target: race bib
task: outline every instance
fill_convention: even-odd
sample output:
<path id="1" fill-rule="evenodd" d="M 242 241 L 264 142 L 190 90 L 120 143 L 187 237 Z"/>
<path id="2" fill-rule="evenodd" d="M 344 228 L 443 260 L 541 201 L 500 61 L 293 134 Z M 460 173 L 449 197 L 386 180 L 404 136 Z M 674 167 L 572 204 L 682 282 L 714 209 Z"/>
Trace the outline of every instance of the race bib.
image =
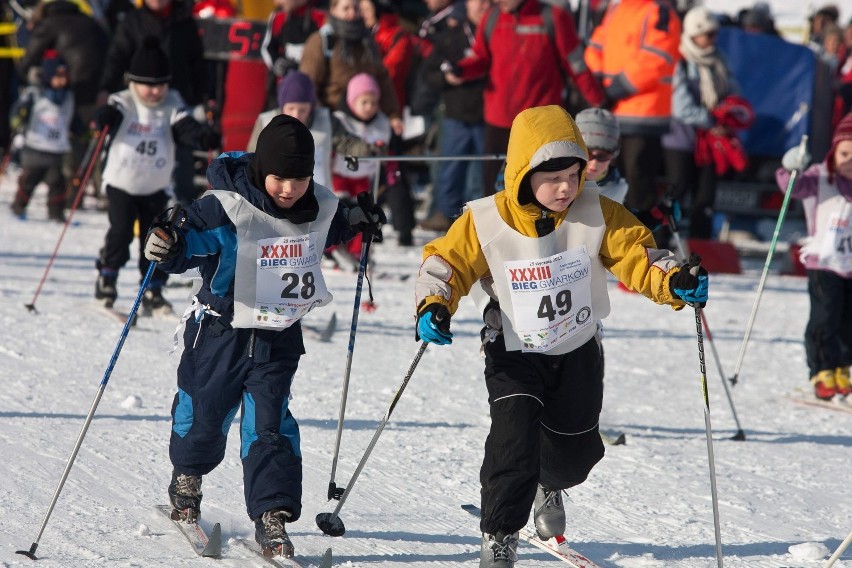
<path id="1" fill-rule="evenodd" d="M 317 243 L 317 232 L 306 235 L 260 239 L 257 244 L 256 275 L 256 302 L 254 308 L 255 325 L 282 329 L 288 327 L 314 308 L 328 303 L 331 299 L 320 269 L 321 250 Z"/>
<path id="2" fill-rule="evenodd" d="M 841 211 L 833 212 L 829 217 L 828 226 L 819 251 L 819 265 L 843 273 L 852 272 L 852 215 L 850 215 L 850 205 L 847 201 Z"/>
<path id="3" fill-rule="evenodd" d="M 523 345 L 521 350 L 525 352 L 545 352 L 562 343 L 589 325 L 594 325 L 591 306 L 591 261 L 583 246 L 542 259 L 514 261 L 504 263 L 505 275 L 508 281 L 514 317 L 514 328 Z"/>

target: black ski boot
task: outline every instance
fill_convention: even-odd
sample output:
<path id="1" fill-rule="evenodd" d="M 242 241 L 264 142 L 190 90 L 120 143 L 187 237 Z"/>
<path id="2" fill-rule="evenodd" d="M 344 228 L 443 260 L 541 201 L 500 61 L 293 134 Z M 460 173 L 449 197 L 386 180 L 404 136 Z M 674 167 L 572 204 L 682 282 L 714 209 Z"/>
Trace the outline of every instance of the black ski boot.
<path id="1" fill-rule="evenodd" d="M 117 280 L 117 272 L 110 272 L 102 270 L 97 279 L 96 284 L 95 295 L 96 299 L 103 300 L 105 306 L 109 308 L 113 306 L 117 296 L 117 290 L 116 286 Z"/>
<path id="2" fill-rule="evenodd" d="M 281 508 L 277 508 L 264 512 L 255 522 L 256 530 L 255 539 L 261 547 L 263 555 L 270 558 L 277 555 L 289 558 L 294 557 L 294 547 L 285 529 L 285 522 L 291 517 L 291 513 Z"/>
<path id="3" fill-rule="evenodd" d="M 186 475 L 173 472 L 171 482 L 168 488 L 168 492 L 171 504 L 173 508 L 171 518 L 176 521 L 183 521 L 189 523 L 193 523 L 197 522 L 200 515 L 200 505 L 203 495 L 201 491 L 201 486 L 202 480 L 201 476 Z"/>
<path id="4" fill-rule="evenodd" d="M 143 294 L 142 303 L 142 315 L 147 316 L 168 316 L 174 314 L 172 304 L 165 299 L 162 294 L 162 289 L 159 287 L 147 289 Z"/>

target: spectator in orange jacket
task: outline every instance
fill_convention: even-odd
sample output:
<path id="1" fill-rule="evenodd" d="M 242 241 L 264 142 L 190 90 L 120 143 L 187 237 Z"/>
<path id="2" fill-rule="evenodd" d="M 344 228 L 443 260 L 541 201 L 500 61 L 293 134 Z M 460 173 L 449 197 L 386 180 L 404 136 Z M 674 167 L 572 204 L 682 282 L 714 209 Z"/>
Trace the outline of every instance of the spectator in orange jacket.
<path id="1" fill-rule="evenodd" d="M 670 130 L 673 73 L 680 56 L 678 49 L 681 32 L 681 24 L 675 11 L 666 0 L 622 0 L 607 12 L 602 23 L 593 33 L 585 53 L 585 59 L 589 69 L 601 79 L 608 104 L 618 120 L 622 138 L 619 168 L 624 175 L 629 188 L 625 203 L 645 225 L 653 229 L 659 225 L 658 218 L 651 213 L 660 200 L 656 190 L 656 179 L 663 161 L 661 137 Z"/>
<path id="2" fill-rule="evenodd" d="M 484 90 L 484 153 L 502 154 L 507 150 L 510 128 L 516 115 L 528 108 L 562 103 L 566 75 L 572 79 L 587 102 L 598 107 L 604 100 L 599 83 L 589 71 L 583 57 L 583 48 L 576 32 L 576 26 L 570 12 L 540 0 L 496 0 L 478 28 L 472 54 L 457 62 L 444 73 L 447 83 L 457 85 L 466 80 L 487 76 L 487 83 Z M 483 195 L 492 195 L 501 164 L 489 161 L 483 164 Z"/>

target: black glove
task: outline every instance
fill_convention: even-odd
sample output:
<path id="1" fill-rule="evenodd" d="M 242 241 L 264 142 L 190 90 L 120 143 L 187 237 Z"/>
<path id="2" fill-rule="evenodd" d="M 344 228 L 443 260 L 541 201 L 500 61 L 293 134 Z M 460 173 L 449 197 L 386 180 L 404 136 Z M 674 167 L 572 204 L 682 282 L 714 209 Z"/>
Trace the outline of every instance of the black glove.
<path id="1" fill-rule="evenodd" d="M 706 305 L 709 293 L 709 275 L 706 269 L 700 266 L 701 257 L 694 253 L 690 257 L 689 262 L 685 265 L 679 268 L 677 272 L 670 277 L 669 284 L 671 292 L 691 306 L 697 305 L 703 309 Z"/>
<path id="2" fill-rule="evenodd" d="M 415 337 L 417 341 L 421 340 L 438 345 L 444 345 L 451 344 L 453 335 L 450 331 L 450 325 L 451 315 L 448 309 L 445 305 L 438 303 L 433 303 L 420 310 L 417 316 L 417 321 Z"/>
<path id="3" fill-rule="evenodd" d="M 161 223 L 156 223 L 151 227 L 146 238 L 144 250 L 144 255 L 148 260 L 159 263 L 167 261 L 173 258 L 178 253 L 177 240 L 177 234 L 169 224 Z"/>
<path id="4" fill-rule="evenodd" d="M 105 105 L 96 109 L 93 121 L 96 130 L 103 130 L 104 126 L 109 126 L 110 132 L 114 133 L 123 120 L 123 116 L 122 112 L 112 105 Z"/>
<path id="5" fill-rule="evenodd" d="M 372 194 L 368 191 L 360 193 L 357 197 L 358 205 L 349 210 L 348 215 L 348 221 L 352 229 L 356 232 L 371 235 L 374 242 L 382 242 L 383 237 L 381 228 L 383 224 L 387 223 L 387 218 L 382 208 L 373 202 Z"/>
<path id="6" fill-rule="evenodd" d="M 198 144 L 202 150 L 215 150 L 221 148 L 221 136 L 212 129 L 206 128 L 200 134 L 198 138 Z"/>

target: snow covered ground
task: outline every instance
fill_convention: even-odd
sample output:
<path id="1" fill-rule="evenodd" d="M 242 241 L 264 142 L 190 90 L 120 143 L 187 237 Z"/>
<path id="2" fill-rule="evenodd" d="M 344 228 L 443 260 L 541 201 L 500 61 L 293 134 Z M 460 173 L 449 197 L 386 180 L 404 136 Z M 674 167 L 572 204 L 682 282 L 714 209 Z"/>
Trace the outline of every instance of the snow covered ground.
<path id="1" fill-rule="evenodd" d="M 306 323 L 321 328 L 334 312 L 340 324 L 331 342 L 323 344 L 310 335 L 295 383 L 292 409 L 301 426 L 305 476 L 303 518 L 288 529 L 299 553 L 317 559 L 329 545 L 334 548 L 335 566 L 476 566 L 479 547 L 478 523 L 459 506 L 478 502 L 478 471 L 489 420 L 478 348 L 480 322 L 468 300 L 452 320 L 456 339 L 451 347 L 429 347 L 342 510 L 347 532 L 343 538 L 324 537 L 313 521 L 317 513 L 332 511 L 337 502 L 326 502 L 354 294 L 355 274 L 327 274 L 336 302 L 311 314 Z M 569 491 L 567 536 L 577 549 L 606 568 L 716 566 L 712 508 L 695 322 L 691 311 L 676 312 L 615 288 L 611 281 L 612 316 L 606 320 L 607 388 L 602 424 L 626 432 L 628 444 L 611 448 L 586 483 Z M 0 567 L 32 566 L 34 562 L 14 553 L 33 542 L 120 335 L 121 326 L 93 309 L 94 261 L 106 229 L 105 215 L 88 207 L 77 212 L 37 303 L 38 315 L 26 311 L 62 227 L 45 220 L 44 189 L 40 189 L 25 223 L 7 214 L 15 184 L 8 174 L 0 184 L 0 451 Z M 808 311 L 805 279 L 770 274 L 733 398 L 747 441 L 730 441 L 736 427 L 709 344 L 705 341 L 722 537 L 727 567 L 819 567 L 852 528 L 852 495 L 849 482 L 852 459 L 852 414 L 797 405 L 784 398 L 808 387 L 802 337 Z M 243 502 L 237 428 L 233 428 L 225 462 L 204 480 L 204 525 L 221 522 L 225 541 L 222 561 L 197 558 L 174 528 L 153 509 L 165 501 L 170 468 L 167 450 L 177 357 L 167 355 L 176 321 L 145 318 L 130 332 L 71 473 L 40 541 L 38 567 L 89 567 L 264 566 L 228 539 L 254 535 Z M 372 281 L 377 310 L 361 311 L 336 483 L 346 486 L 417 351 L 412 329 L 413 281 L 388 278 Z M 707 315 L 724 371 L 731 375 L 753 302 L 763 260 L 738 275 L 714 275 Z M 379 270 L 396 275 L 414 274 L 420 262 L 420 247 L 402 250 L 391 239 L 373 250 Z M 129 266 L 121 273 L 119 306 L 129 309 L 138 287 L 137 271 Z M 522 543 L 519 566 L 556 566 L 559 561 Z M 165 294 L 179 309 L 187 299 L 188 287 L 170 287 Z M 852 550 L 836 566 L 852 566 Z M 417 232 L 419 246 L 431 235 Z"/>

